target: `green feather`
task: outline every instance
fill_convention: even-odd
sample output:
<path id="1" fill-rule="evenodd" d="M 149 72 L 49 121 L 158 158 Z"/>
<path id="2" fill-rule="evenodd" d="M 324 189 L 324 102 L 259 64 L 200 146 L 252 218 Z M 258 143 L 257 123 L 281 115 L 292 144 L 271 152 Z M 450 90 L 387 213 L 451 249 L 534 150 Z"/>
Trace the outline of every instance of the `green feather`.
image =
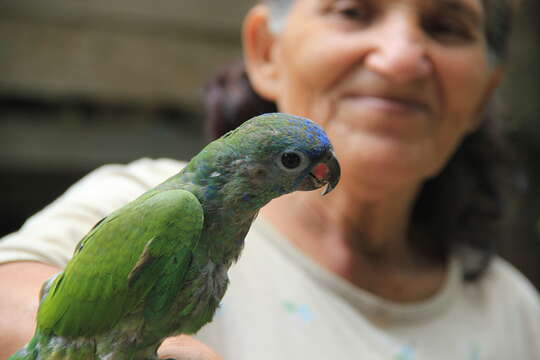
<path id="1" fill-rule="evenodd" d="M 84 238 L 64 272 L 53 283 L 47 296 L 40 306 L 38 314 L 39 330 L 43 333 L 53 333 L 57 335 L 74 337 L 100 334 L 114 326 L 125 314 L 135 310 L 139 300 L 147 295 L 156 279 L 161 278 L 172 287 L 177 286 L 180 279 L 170 280 L 169 262 L 173 259 L 178 263 L 177 272 L 184 272 L 200 237 L 203 220 L 203 213 L 201 205 L 191 193 L 183 190 L 171 190 L 162 192 L 150 192 L 112 214 Z"/>

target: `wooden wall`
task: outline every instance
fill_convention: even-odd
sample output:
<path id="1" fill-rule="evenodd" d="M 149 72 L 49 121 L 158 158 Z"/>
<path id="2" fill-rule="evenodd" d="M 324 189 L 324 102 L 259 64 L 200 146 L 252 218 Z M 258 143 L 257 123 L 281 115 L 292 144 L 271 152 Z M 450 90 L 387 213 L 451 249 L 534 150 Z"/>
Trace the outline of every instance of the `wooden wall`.
<path id="1" fill-rule="evenodd" d="M 101 99 L 139 101 L 148 103 L 177 102 L 193 105 L 197 99 L 197 90 L 216 66 L 239 54 L 239 32 L 242 16 L 252 1 L 246 0 L 217 1 L 213 0 L 117 0 L 113 1 L 95 0 L 91 1 L 75 0 L 9 0 L 0 2 L 0 91 L 30 92 L 50 96 L 72 96 L 76 95 Z"/>

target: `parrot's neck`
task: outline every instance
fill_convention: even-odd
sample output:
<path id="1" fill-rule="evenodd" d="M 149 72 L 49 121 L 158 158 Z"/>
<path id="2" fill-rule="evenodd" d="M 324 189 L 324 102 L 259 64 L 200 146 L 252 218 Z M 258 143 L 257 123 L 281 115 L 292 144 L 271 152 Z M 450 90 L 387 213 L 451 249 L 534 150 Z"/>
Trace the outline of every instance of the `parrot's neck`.
<path id="1" fill-rule="evenodd" d="M 245 184 L 235 183 L 235 181 L 214 176 L 213 181 L 208 181 L 208 177 L 200 176 L 184 169 L 181 173 L 174 176 L 160 186 L 158 190 L 181 189 L 189 191 L 197 197 L 204 211 L 204 223 L 203 232 L 199 244 L 201 251 L 207 254 L 215 264 L 230 266 L 239 256 L 247 233 L 260 208 L 267 202 L 261 202 L 259 198 L 251 197 L 241 190 Z"/>

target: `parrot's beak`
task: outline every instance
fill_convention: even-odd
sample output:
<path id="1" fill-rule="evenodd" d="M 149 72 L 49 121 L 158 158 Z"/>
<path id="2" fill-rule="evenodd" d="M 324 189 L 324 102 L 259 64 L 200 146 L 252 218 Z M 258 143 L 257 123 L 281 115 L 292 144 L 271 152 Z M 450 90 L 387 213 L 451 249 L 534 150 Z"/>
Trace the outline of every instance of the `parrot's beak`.
<path id="1" fill-rule="evenodd" d="M 329 193 L 335 188 L 339 181 L 340 177 L 340 167 L 333 151 L 329 151 L 322 161 L 315 165 L 311 170 L 309 175 L 301 186 L 301 190 L 312 190 L 320 188 L 326 184 L 326 188 L 321 195 L 325 195 Z"/>

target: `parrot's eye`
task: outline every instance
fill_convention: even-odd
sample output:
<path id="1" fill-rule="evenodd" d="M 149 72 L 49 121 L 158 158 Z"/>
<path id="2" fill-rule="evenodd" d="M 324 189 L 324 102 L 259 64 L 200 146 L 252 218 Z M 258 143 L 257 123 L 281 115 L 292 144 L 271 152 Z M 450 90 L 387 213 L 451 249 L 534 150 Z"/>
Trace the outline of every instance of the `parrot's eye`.
<path id="1" fill-rule="evenodd" d="M 302 153 L 295 151 L 289 151 L 282 154 L 280 159 L 280 163 L 284 169 L 289 170 L 295 170 L 304 165 L 305 161 L 305 157 Z"/>

